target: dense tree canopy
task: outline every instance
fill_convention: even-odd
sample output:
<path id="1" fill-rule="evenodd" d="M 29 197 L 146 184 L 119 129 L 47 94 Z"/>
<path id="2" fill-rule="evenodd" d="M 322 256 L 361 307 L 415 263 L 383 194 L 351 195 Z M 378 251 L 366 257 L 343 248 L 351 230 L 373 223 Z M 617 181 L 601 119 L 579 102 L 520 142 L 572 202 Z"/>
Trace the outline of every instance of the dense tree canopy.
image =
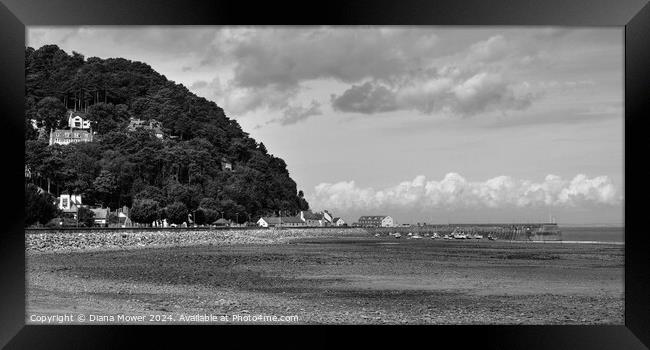
<path id="1" fill-rule="evenodd" d="M 25 184 L 25 226 L 30 226 L 39 222 L 42 225 L 46 224 L 52 219 L 58 215 L 58 210 L 54 204 L 53 205 L 54 200 L 51 195 L 45 192 L 40 193 L 37 187 L 31 184 Z"/>
<path id="2" fill-rule="evenodd" d="M 33 182 L 56 195 L 64 192 L 81 194 L 85 204 L 113 207 L 134 206 L 134 201 L 155 201 L 161 209 L 171 205 L 180 212 L 181 203 L 188 212 L 201 208 L 201 221 L 209 221 L 221 216 L 232 220 L 271 214 L 279 210 L 296 212 L 308 208 L 308 203 L 298 193 L 296 183 L 290 178 L 285 161 L 269 154 L 264 144 L 258 143 L 242 130 L 237 122 L 226 117 L 223 110 L 213 102 L 196 96 L 183 86 L 170 81 L 145 64 L 120 58 L 101 59 L 94 57 L 86 59 L 79 53 L 68 54 L 53 44 L 36 49 L 26 47 L 25 162 L 35 175 Z M 96 133 L 95 142 L 48 146 L 48 141 L 29 127 L 31 118 L 45 128 L 63 127 L 67 119 L 64 112 L 69 109 L 85 111 Z M 129 131 L 127 126 L 131 117 L 160 121 L 167 137 L 160 139 L 145 129 Z M 221 162 L 224 158 L 232 163 L 232 170 L 222 169 Z M 147 208 L 146 223 L 151 218 Z"/>

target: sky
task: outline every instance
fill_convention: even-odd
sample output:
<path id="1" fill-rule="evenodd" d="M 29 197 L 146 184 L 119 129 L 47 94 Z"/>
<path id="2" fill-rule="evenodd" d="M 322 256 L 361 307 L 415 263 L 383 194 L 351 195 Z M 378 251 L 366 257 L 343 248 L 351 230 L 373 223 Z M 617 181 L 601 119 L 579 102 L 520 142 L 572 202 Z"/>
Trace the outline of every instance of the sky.
<path id="1" fill-rule="evenodd" d="M 187 87 L 192 92 L 216 103 L 270 152 L 286 161 L 291 176 L 303 191 L 313 210 L 327 210 L 351 223 L 361 215 L 391 215 L 398 223 L 523 222 L 556 220 L 559 224 L 623 224 L 624 181 L 623 27 L 544 27 L 364 26 L 324 27 L 162 26 L 64 27 L 27 27 L 27 46 L 57 45 L 69 53 L 76 51 L 87 57 L 121 57 L 146 63 L 171 80 Z"/>

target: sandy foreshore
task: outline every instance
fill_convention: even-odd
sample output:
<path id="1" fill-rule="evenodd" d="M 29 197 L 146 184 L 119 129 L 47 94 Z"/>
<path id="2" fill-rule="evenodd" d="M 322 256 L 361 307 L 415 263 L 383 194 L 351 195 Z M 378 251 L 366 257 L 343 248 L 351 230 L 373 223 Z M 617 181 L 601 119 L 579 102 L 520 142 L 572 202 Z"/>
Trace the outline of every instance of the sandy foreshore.
<path id="1" fill-rule="evenodd" d="M 257 230 L 251 233 L 244 231 L 203 232 L 190 237 L 182 235 L 155 236 L 151 233 L 133 233 L 120 244 L 96 245 L 93 236 L 77 236 L 78 246 L 66 247 L 62 235 L 50 247 L 45 236 L 27 236 L 27 324 L 43 323 L 47 316 L 70 315 L 74 320 L 61 323 L 106 324 L 152 323 L 159 324 L 244 323 L 427 324 L 623 324 L 623 281 L 624 263 L 623 246 L 610 244 L 565 244 L 559 243 L 529 244 L 524 242 L 415 240 L 374 237 L 360 230 L 306 232 L 302 230 L 281 233 L 268 230 Z"/>

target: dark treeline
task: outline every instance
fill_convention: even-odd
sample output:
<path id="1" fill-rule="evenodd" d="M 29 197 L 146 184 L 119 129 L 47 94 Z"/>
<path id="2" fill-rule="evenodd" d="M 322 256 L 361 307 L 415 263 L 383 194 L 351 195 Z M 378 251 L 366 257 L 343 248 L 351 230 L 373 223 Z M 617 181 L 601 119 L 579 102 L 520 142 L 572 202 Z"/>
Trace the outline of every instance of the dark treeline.
<path id="1" fill-rule="evenodd" d="M 26 48 L 25 163 L 33 173 L 32 181 L 53 194 L 68 193 L 81 194 L 85 204 L 115 208 L 123 206 L 133 207 L 134 220 L 144 222 L 163 217 L 180 218 L 186 213 L 199 209 L 196 217 L 205 221 L 222 217 L 233 220 L 238 216 L 240 222 L 281 211 L 293 212 L 308 209 L 308 204 L 290 177 L 284 161 L 268 153 L 264 145 L 251 138 L 213 102 L 196 96 L 183 86 L 170 81 L 145 64 L 120 58 L 101 59 L 94 57 L 86 59 L 79 53 L 68 54 L 53 44 L 38 49 Z M 67 126 L 67 109 L 85 111 L 97 134 L 95 142 L 48 146 L 48 130 Z M 168 138 L 158 139 L 148 130 L 126 131 L 130 117 L 159 120 Z M 44 131 L 40 136 L 29 124 L 33 118 Z M 224 158 L 233 164 L 233 171 L 222 169 L 221 162 Z"/>

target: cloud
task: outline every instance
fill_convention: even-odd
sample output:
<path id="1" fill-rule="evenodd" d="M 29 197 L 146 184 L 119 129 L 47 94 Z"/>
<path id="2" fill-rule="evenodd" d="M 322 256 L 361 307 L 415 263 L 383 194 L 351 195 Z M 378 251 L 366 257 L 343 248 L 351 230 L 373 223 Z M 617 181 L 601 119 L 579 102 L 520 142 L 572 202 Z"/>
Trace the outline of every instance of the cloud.
<path id="1" fill-rule="evenodd" d="M 362 85 L 354 85 L 339 96 L 331 95 L 331 101 L 333 109 L 337 111 L 362 113 L 367 114 L 372 114 L 382 112 L 394 111 L 398 108 L 395 93 L 382 85 L 367 82 Z"/>
<path id="2" fill-rule="evenodd" d="M 279 119 L 273 119 L 268 123 L 273 123 L 277 122 L 281 125 L 288 125 L 295 124 L 304 120 L 312 116 L 321 115 L 320 103 L 314 100 L 313 99 L 309 107 L 299 106 L 291 106 L 287 107 L 284 111 L 283 117 Z"/>
<path id="3" fill-rule="evenodd" d="M 499 73 L 488 73 L 480 72 L 467 77 L 468 72 L 447 68 L 432 76 L 416 78 L 404 85 L 392 88 L 376 82 L 367 82 L 362 85 L 354 85 L 340 95 L 331 95 L 331 101 L 333 109 L 344 112 L 349 112 L 369 114 L 399 110 L 416 110 L 424 114 L 431 114 L 440 112 L 464 117 L 471 116 L 484 112 L 495 111 L 521 110 L 530 106 L 541 94 L 530 91 L 527 85 L 514 83 L 507 80 Z"/>
<path id="4" fill-rule="evenodd" d="M 512 45 L 501 35 L 491 36 L 488 40 L 478 42 L 470 46 L 468 56 L 469 60 L 481 62 L 489 62 L 501 59 L 514 52 Z"/>
<path id="5" fill-rule="evenodd" d="M 296 85 L 304 81 L 322 78 L 329 78 L 350 83 L 366 78 L 387 79 L 407 71 L 422 62 L 422 58 L 435 54 L 437 37 L 430 29 L 422 28 L 366 27 L 341 27 L 337 28 L 322 27 L 318 28 L 263 28 L 242 40 L 232 52 L 236 64 L 234 81 L 238 86 L 251 87 L 262 87 L 274 84 L 280 87 Z"/>
<path id="6" fill-rule="evenodd" d="M 447 114 L 465 117 L 490 112 L 522 111 L 532 106 L 548 91 L 567 91 L 572 88 L 564 79 L 577 82 L 594 78 L 594 90 L 607 89 L 605 77 L 620 72 L 620 64 L 612 66 L 612 59 L 622 52 L 622 33 L 606 29 L 531 28 L 451 30 L 432 27 L 397 26 L 301 27 L 189 26 L 183 27 L 154 26 L 122 27 L 47 27 L 29 26 L 27 34 L 28 44 L 37 46 L 55 42 L 68 51 L 75 49 L 89 56 L 111 57 L 120 56 L 149 63 L 171 79 L 189 85 L 193 91 L 222 105 L 228 114 L 237 115 L 259 110 L 287 118 L 298 113 L 292 106 L 301 105 L 303 93 L 324 105 L 329 102 L 334 110 L 368 115 L 394 111 L 416 111 L 429 115 Z M 526 87 L 525 80 L 535 86 L 535 92 Z M 209 84 L 196 83 L 200 78 Z"/>
<path id="7" fill-rule="evenodd" d="M 388 208 L 417 209 L 498 208 L 554 207 L 580 207 L 598 205 L 619 205 L 623 199 L 608 176 L 600 176 L 589 178 L 583 174 L 579 174 L 569 181 L 554 175 L 547 175 L 542 183 L 528 180 L 518 180 L 508 176 L 500 176 L 481 182 L 470 182 L 457 173 L 448 173 L 441 181 L 428 180 L 422 175 L 416 177 L 412 180 L 402 182 L 392 187 L 380 190 L 358 187 L 353 180 L 334 183 L 321 183 L 315 187 L 314 197 L 309 199 L 316 207 L 331 208 L 335 210 L 371 210 Z"/>

